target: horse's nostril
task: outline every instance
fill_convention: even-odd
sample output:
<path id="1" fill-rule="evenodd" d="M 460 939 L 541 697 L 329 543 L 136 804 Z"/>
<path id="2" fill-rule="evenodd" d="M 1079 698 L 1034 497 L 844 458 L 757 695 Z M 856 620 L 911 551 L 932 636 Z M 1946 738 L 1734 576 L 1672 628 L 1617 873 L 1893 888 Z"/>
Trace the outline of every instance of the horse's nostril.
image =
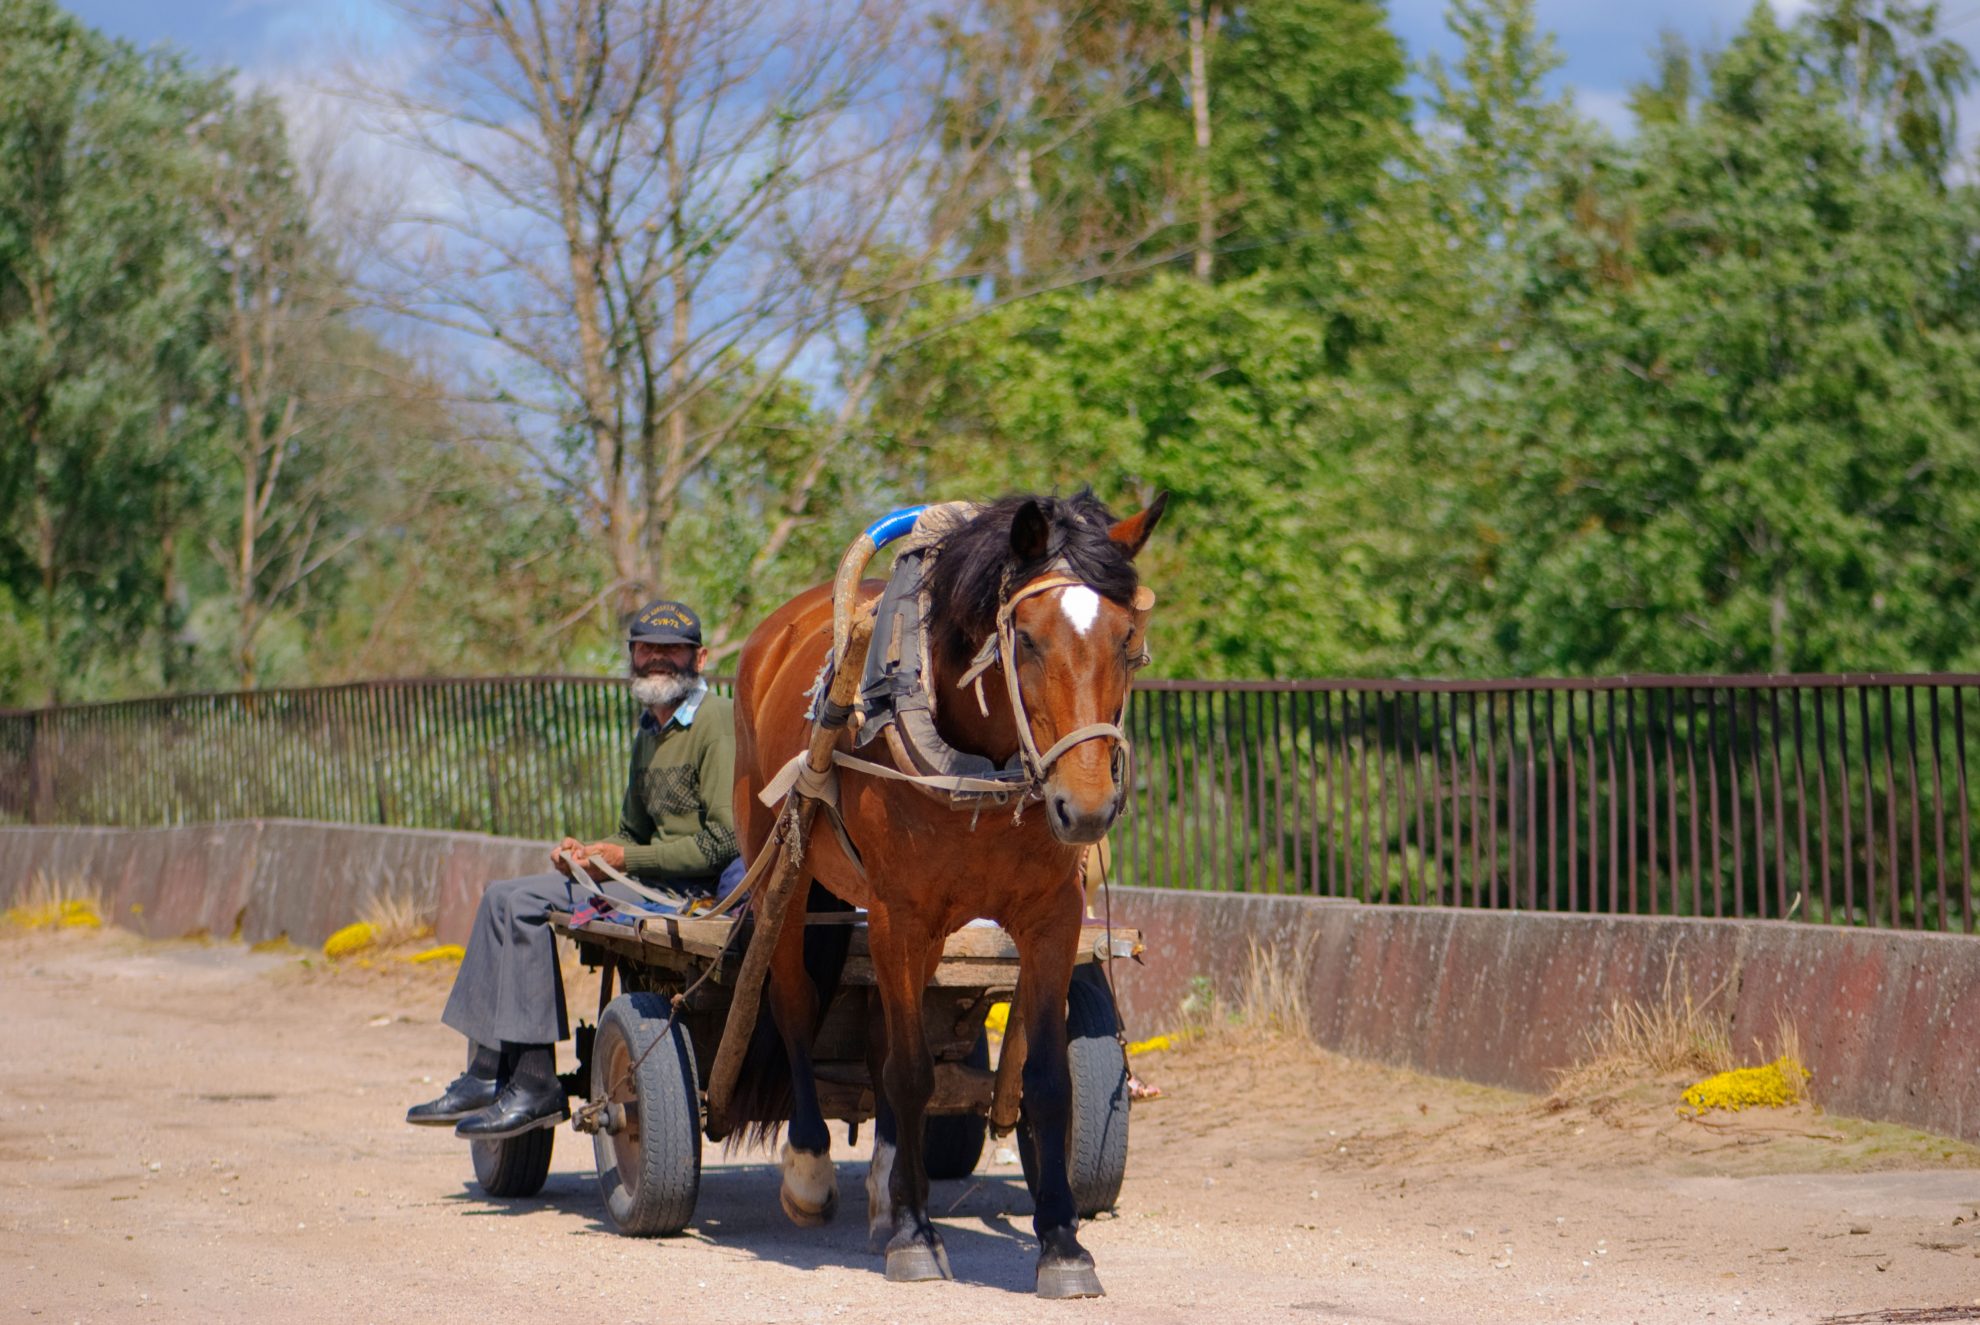
<path id="1" fill-rule="evenodd" d="M 1061 797 L 1055 797 L 1053 803 L 1054 810 L 1057 815 L 1062 826 L 1068 828 L 1072 827 L 1073 819 L 1068 810 L 1065 798 Z"/>

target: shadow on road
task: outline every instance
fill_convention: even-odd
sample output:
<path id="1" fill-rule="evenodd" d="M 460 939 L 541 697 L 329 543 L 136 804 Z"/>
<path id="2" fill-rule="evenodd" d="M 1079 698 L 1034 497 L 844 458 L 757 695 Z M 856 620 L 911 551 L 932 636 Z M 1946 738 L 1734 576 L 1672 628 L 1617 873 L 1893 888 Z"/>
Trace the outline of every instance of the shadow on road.
<path id="1" fill-rule="evenodd" d="M 840 1207 L 835 1221 L 821 1228 L 798 1228 L 783 1214 L 778 1201 L 779 1169 L 771 1163 L 705 1163 L 695 1215 L 683 1237 L 694 1237 L 768 1261 L 804 1270 L 831 1265 L 882 1272 L 882 1256 L 868 1248 L 864 1183 L 866 1165 L 863 1158 L 839 1162 Z M 965 1179 L 931 1183 L 930 1205 L 957 1281 L 1028 1293 L 1034 1284 L 1036 1245 L 1029 1227 L 1031 1197 L 1017 1174 L 977 1173 Z M 553 1210 L 585 1220 L 587 1232 L 615 1235 L 591 1169 L 566 1167 L 552 1172 L 539 1196 L 522 1200 L 490 1199 L 471 1180 L 447 1200 L 463 1217 L 513 1217 Z M 662 1250 L 675 1239 L 653 1239 L 651 1245 Z M 571 1143 L 559 1137 L 560 1154 Z"/>

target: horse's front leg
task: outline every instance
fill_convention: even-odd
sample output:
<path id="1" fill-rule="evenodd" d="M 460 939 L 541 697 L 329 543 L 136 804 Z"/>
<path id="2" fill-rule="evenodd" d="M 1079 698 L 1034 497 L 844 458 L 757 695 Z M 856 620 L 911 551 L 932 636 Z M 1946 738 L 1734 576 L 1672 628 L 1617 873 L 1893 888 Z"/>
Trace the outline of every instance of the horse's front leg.
<path id="1" fill-rule="evenodd" d="M 818 1020 L 818 992 L 804 962 L 804 914 L 801 909 L 788 917 L 772 959 L 767 995 L 773 1022 L 790 1065 L 791 1109 L 781 1163 L 780 1203 L 787 1216 L 801 1228 L 830 1223 L 839 1207 L 836 1174 L 830 1154 L 830 1137 L 818 1097 L 812 1051 L 813 1036 Z M 802 901 L 806 890 L 798 889 L 797 898 Z"/>
<path id="2" fill-rule="evenodd" d="M 890 1178 L 893 1230 L 885 1249 L 887 1278 L 896 1282 L 952 1278 L 946 1251 L 927 1213 L 928 1182 L 923 1151 L 926 1108 L 933 1091 L 934 1066 L 923 1028 L 923 993 L 931 963 L 930 952 L 939 960 L 941 945 L 930 927 L 911 917 L 884 915 L 876 909 L 869 920 L 869 945 L 883 1012 L 885 1043 L 881 1085 L 893 1115 L 895 1147 Z"/>
<path id="3" fill-rule="evenodd" d="M 1019 993 L 1015 1007 L 1026 1009 L 1026 1053 L 1022 1070 L 1022 1116 L 1034 1146 L 1036 1180 L 1034 1226 L 1040 1248 L 1036 1282 L 1037 1295 L 1048 1298 L 1100 1297 L 1103 1293 L 1092 1258 L 1076 1238 L 1077 1213 L 1069 1180 L 1067 1156 L 1071 1107 L 1071 1086 L 1066 1023 L 1068 990 L 1082 916 L 1081 895 L 1075 887 L 1057 893 L 1048 913 L 1013 934 L 1020 953 Z"/>
<path id="4" fill-rule="evenodd" d="M 892 1193 L 892 1177 L 897 1149 L 897 1125 L 884 1085 L 886 1057 L 886 1024 L 881 1001 L 876 998 L 870 1002 L 867 1035 L 867 1057 L 870 1080 L 874 1083 L 875 1103 L 872 1156 L 865 1182 L 868 1204 L 869 1246 L 871 1251 L 882 1252 L 893 1236 L 895 1208 Z"/>

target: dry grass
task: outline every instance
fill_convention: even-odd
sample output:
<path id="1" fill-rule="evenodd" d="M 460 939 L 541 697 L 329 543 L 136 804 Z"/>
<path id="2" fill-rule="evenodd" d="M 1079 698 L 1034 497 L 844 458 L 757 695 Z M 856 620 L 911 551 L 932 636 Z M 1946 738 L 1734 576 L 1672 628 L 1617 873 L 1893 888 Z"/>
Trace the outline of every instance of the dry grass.
<path id="1" fill-rule="evenodd" d="M 1564 1108 L 1615 1093 L 1647 1079 L 1710 1076 L 1736 1067 L 1728 1018 L 1713 1007 L 1726 987 L 1723 981 L 1698 1002 L 1687 991 L 1680 1000 L 1675 991 L 1677 971 L 1674 954 L 1667 966 L 1661 995 L 1653 1005 L 1612 1003 L 1605 1018 L 1587 1033 L 1582 1059 L 1558 1074 L 1546 1103 L 1549 1109 Z M 1782 1035 L 1792 1039 L 1792 1027 L 1783 1027 Z"/>
<path id="2" fill-rule="evenodd" d="M 366 899 L 360 919 L 339 929 L 325 941 L 322 951 L 326 957 L 337 960 L 373 950 L 403 949 L 430 939 L 433 929 L 424 907 L 405 891 L 379 890 Z M 362 958 L 359 964 L 368 964 L 369 958 Z"/>
<path id="3" fill-rule="evenodd" d="M 52 877 L 38 870 L 27 887 L 18 895 L 4 913 L 5 923 L 23 928 L 97 928 L 103 924 L 104 906 L 101 890 L 79 876 Z"/>
<path id="4" fill-rule="evenodd" d="M 375 945 L 388 949 L 420 942 L 433 936 L 432 918 L 425 905 L 406 892 L 381 891 L 368 898 L 359 920 L 372 927 Z"/>
<path id="5" fill-rule="evenodd" d="M 1244 970 L 1228 996 L 1205 977 L 1196 977 L 1182 1007 L 1182 1036 L 1188 1040 L 1212 1036 L 1252 1039 L 1284 1037 L 1304 1041 L 1311 1040 L 1311 1016 L 1305 984 L 1313 956 L 1311 937 L 1288 943 L 1261 944 L 1256 938 L 1250 941 Z"/>

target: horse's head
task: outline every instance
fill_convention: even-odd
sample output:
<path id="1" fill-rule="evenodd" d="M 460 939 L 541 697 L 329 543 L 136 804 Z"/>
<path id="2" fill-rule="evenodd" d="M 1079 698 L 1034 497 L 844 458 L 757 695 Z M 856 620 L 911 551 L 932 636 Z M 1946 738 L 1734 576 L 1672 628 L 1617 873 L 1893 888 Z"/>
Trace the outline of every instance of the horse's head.
<path id="1" fill-rule="evenodd" d="M 1012 734 L 1054 834 L 1069 845 L 1096 842 L 1110 829 L 1126 802 L 1127 744 L 1121 725 L 1131 672 L 1145 657 L 1145 633 L 1154 595 L 1140 584 L 1132 561 L 1161 519 L 1166 493 L 1137 514 L 1117 522 L 1088 491 L 1070 499 L 1014 498 L 990 506 L 936 563 L 933 598 L 955 633 L 953 643 L 962 657 L 975 650 L 976 665 L 964 674 L 967 681 L 997 664 L 1010 707 L 989 719 Z"/>
<path id="2" fill-rule="evenodd" d="M 1163 493 L 1143 511 L 1107 526 L 1106 548 L 1089 547 L 1084 567 L 1062 547 L 1055 562 L 1053 530 L 1035 501 L 1020 508 L 1012 523 L 1012 547 L 1016 566 L 1052 562 L 1052 568 L 1013 589 L 1010 633 L 1022 705 L 1043 776 L 1042 792 L 1050 829 L 1063 843 L 1088 844 L 1105 837 L 1124 807 L 1128 771 L 1126 739 L 1120 731 L 1131 672 L 1145 659 L 1145 634 L 1154 595 L 1133 576 L 1132 562 L 1158 523 L 1167 500 Z M 1094 562 L 1115 562 L 1127 575 L 1086 574 Z"/>

